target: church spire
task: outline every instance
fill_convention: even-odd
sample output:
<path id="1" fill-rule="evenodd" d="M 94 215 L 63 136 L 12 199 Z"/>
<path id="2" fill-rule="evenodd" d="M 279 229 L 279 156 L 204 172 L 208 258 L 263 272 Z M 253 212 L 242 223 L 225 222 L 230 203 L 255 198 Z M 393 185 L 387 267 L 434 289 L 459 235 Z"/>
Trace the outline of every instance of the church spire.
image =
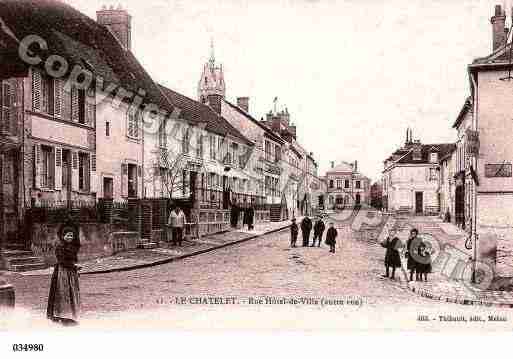
<path id="1" fill-rule="evenodd" d="M 225 97 L 225 85 L 224 78 L 223 69 L 222 65 L 216 63 L 214 48 L 214 41 L 211 37 L 210 46 L 210 55 L 208 60 L 205 64 L 203 70 L 198 86 L 198 98 L 201 102 L 206 103 L 208 96 L 213 95 L 217 95 Z"/>
<path id="2" fill-rule="evenodd" d="M 210 47 L 210 56 L 209 63 L 212 68 L 215 66 L 215 55 L 214 46 L 214 42 L 213 38 L 211 38 Z"/>

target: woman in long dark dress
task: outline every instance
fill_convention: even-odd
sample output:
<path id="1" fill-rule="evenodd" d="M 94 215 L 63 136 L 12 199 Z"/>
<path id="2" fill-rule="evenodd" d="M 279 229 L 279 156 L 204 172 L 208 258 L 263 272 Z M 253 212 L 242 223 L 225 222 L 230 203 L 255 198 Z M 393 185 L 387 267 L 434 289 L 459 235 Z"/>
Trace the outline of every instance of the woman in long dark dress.
<path id="1" fill-rule="evenodd" d="M 427 276 L 429 272 L 430 274 L 432 270 L 431 251 L 431 243 L 423 241 L 419 244 L 418 251 L 418 255 L 419 257 L 417 265 L 418 280 L 422 281 L 422 277 L 424 274 L 424 279 L 427 283 Z"/>
<path id="2" fill-rule="evenodd" d="M 386 240 L 382 245 L 386 250 L 384 264 L 385 262 L 386 272 L 385 277 L 388 278 L 390 273 L 389 274 L 389 269 L 392 268 L 391 279 L 395 279 L 395 269 L 401 267 L 401 261 L 399 252 L 399 248 L 401 248 L 401 243 L 399 238 L 395 237 L 392 239 L 388 236 Z"/>
<path id="3" fill-rule="evenodd" d="M 80 308 L 80 293 L 79 286 L 78 269 L 76 265 L 78 261 L 78 254 L 80 247 L 79 232 L 77 226 L 68 220 L 61 228 L 59 232 L 59 240 L 56 246 L 55 251 L 57 262 L 52 276 L 47 309 L 47 317 L 51 320 L 66 325 L 74 325 L 78 324 L 78 320 Z"/>

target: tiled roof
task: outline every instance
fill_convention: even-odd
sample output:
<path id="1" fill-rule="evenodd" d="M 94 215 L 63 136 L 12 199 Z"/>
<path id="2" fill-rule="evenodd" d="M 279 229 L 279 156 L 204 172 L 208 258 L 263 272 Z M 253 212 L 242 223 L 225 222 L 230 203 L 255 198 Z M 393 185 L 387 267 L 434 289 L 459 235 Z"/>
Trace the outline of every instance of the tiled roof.
<path id="1" fill-rule="evenodd" d="M 161 85 L 160 86 L 166 98 L 181 110 L 181 113 L 180 117 L 194 124 L 205 123 L 208 131 L 219 134 L 224 136 L 228 134 L 240 140 L 249 145 L 254 144 L 244 136 L 226 120 L 221 116 L 216 113 L 213 109 L 208 106 Z"/>
<path id="2" fill-rule="evenodd" d="M 263 123 L 262 122 L 257 120 L 250 115 L 250 114 L 243 110 L 239 107 L 226 100 L 223 100 L 224 102 L 225 103 L 237 111 L 244 116 L 249 120 L 257 125 L 262 128 L 269 137 L 275 141 L 281 144 L 285 144 L 285 141 L 267 126 Z"/>
<path id="3" fill-rule="evenodd" d="M 443 143 L 441 144 L 421 144 L 421 159 L 419 160 L 413 158 L 413 146 L 410 151 L 402 157 L 396 161 L 396 163 L 403 164 L 429 164 L 429 153 L 435 152 L 438 153 L 438 158 L 440 159 L 444 157 L 455 149 L 456 145 L 452 143 Z"/>
<path id="4" fill-rule="evenodd" d="M 64 57 L 72 66 L 76 64 L 89 69 L 89 64 L 95 76 L 103 76 L 105 87 L 112 82 L 122 87 L 126 90 L 135 93 L 142 88 L 146 93 L 144 100 L 168 109 L 172 106 L 165 100 L 156 84 L 131 52 L 124 49 L 114 36 L 108 29 L 62 1 L 52 0 L 0 0 L 0 17 L 19 40 L 29 35 L 37 35 L 43 38 L 48 44 L 48 50 L 40 54 L 43 59 L 49 55 L 55 54 Z M 13 47 L 13 42 L 8 42 L 9 47 Z M 17 49 L 9 48 L 11 53 Z"/>

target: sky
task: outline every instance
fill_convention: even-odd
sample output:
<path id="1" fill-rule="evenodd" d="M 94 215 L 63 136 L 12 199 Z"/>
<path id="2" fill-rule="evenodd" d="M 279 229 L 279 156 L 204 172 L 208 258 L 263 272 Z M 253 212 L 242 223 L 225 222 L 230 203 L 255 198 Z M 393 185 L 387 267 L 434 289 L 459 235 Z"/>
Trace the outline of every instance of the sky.
<path id="1" fill-rule="evenodd" d="M 507 9 L 511 9 L 511 1 L 399 0 L 376 1 L 366 0 L 264 0 L 260 1 L 238 0 L 68 0 L 67 2 L 93 18 L 102 5 L 122 5 L 132 16 L 132 50 L 154 79 L 185 95 L 197 99 L 197 86 L 204 63 L 209 59 L 211 38 L 214 42 L 216 60 L 223 64 L 228 100 L 235 103 L 237 97 L 250 96 L 250 114 L 259 119 L 272 108 L 274 97 L 278 97 L 278 107 L 287 107 L 297 128 L 298 141 L 309 151 L 313 152 L 319 166 L 319 174 L 323 175 L 333 161 L 358 161 L 359 170 L 374 180 L 379 179 L 383 168 L 383 160 L 404 143 L 406 128 L 411 126 L 415 138 L 424 143 L 454 142 L 456 134 L 451 126 L 470 92 L 466 66 L 475 58 L 491 54 L 492 38 L 490 19 L 495 4 L 505 4 Z"/>

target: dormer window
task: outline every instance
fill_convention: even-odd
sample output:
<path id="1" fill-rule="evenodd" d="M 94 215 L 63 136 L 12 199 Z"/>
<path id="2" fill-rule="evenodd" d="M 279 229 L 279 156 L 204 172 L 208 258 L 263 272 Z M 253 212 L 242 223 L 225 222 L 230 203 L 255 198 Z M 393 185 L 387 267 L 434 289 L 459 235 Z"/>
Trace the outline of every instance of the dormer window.
<path id="1" fill-rule="evenodd" d="M 430 163 L 437 163 L 438 161 L 438 153 L 434 152 L 431 152 L 430 155 Z"/>
<path id="2" fill-rule="evenodd" d="M 414 147 L 413 154 L 413 160 L 419 161 L 423 159 L 422 158 L 421 148 L 419 147 L 415 148 Z"/>

